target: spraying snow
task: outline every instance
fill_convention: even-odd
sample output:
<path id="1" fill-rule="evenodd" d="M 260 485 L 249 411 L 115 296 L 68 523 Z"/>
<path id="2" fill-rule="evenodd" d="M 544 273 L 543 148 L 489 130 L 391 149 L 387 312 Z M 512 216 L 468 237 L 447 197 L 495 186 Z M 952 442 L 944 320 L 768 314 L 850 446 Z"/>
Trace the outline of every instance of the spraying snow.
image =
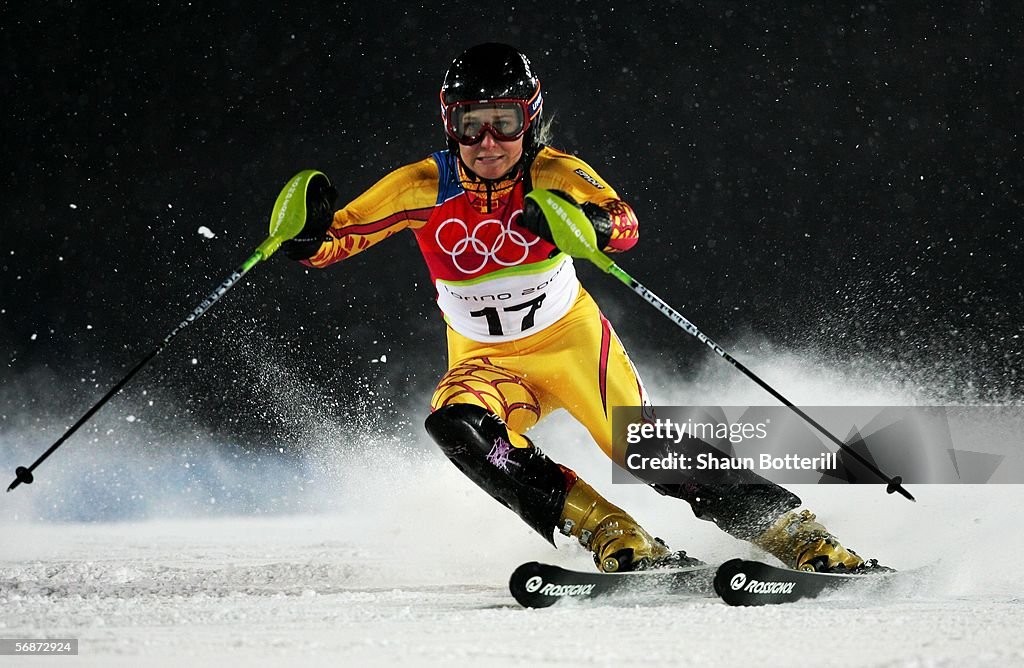
<path id="1" fill-rule="evenodd" d="M 844 595 L 782 607 L 732 609 L 715 600 L 654 597 L 644 605 L 566 603 L 540 612 L 518 608 L 506 591 L 507 576 L 521 561 L 540 560 L 580 569 L 591 569 L 589 554 L 559 536 L 557 551 L 466 479 L 422 435 L 411 441 L 367 428 L 357 435 L 329 426 L 329 415 L 308 414 L 309 449 L 251 453 L 240 447 L 147 430 L 146 419 L 128 420 L 113 407 L 98 416 L 93 438 L 82 437 L 41 469 L 36 484 L 5 496 L 0 554 L 0 636 L 11 638 L 80 638 L 79 663 L 86 665 L 210 665 L 232 660 L 260 666 L 296 662 L 306 665 L 625 665 L 792 665 L 794 648 L 812 661 L 839 659 L 853 665 L 1006 665 L 1024 662 L 1024 644 L 1016 630 L 1024 624 L 1024 577 L 1006 558 L 1024 550 L 1024 538 L 1015 529 L 1022 496 L 1017 486 L 915 486 L 916 505 L 885 493 L 880 486 L 803 486 L 795 491 L 847 545 L 900 569 L 927 568 L 931 572 L 919 589 L 883 599 Z M 567 415 L 558 413 L 530 434 L 548 454 L 576 470 L 671 545 L 712 562 L 736 556 L 760 556 L 755 549 L 694 518 L 687 505 L 636 485 L 610 485 L 611 465 Z M 822 367 L 807 355 L 792 353 L 745 361 L 797 404 L 907 405 L 931 399 L 869 371 Z M 657 403 L 686 405 L 713 397 L 722 405 L 766 404 L 763 392 L 713 358 L 689 383 L 672 385 L 651 369 L 641 370 Z M 33 456 L 40 444 L 39 429 L 5 434 L 0 469 L 6 472 Z M 301 395 L 301 387 L 279 387 L 278 396 Z"/>

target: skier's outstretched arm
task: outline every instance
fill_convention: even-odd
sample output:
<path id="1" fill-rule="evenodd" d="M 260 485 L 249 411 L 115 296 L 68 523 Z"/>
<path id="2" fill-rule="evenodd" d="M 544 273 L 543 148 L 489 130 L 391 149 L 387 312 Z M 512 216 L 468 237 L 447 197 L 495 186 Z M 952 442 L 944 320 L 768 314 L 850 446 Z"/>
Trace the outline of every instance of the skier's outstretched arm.
<path id="1" fill-rule="evenodd" d="M 437 196 L 438 169 L 432 157 L 398 168 L 383 178 L 343 208 L 334 211 L 335 191 L 324 189 L 317 193 L 322 198 L 311 202 L 313 194 L 307 197 L 308 216 L 306 226 L 294 240 L 283 245 L 284 252 L 290 257 L 312 267 L 322 268 L 352 256 L 408 227 L 417 228 L 424 224 L 433 210 Z"/>

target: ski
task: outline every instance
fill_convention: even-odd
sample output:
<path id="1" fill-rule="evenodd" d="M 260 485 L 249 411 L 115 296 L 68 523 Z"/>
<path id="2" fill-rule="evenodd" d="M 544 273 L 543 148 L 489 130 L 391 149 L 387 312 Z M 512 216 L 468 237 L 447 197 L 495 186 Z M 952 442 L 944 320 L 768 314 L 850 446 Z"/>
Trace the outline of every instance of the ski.
<path id="1" fill-rule="evenodd" d="M 524 563 L 512 573 L 509 583 L 509 589 L 516 601 L 526 608 L 546 608 L 564 599 L 587 600 L 603 598 L 647 597 L 653 595 L 667 595 L 706 598 L 717 594 L 725 603 L 735 606 L 754 606 L 789 603 L 837 591 L 855 589 L 861 592 L 871 592 L 890 585 L 897 572 L 882 568 L 858 574 L 837 574 L 800 571 L 773 566 L 753 560 L 733 559 L 718 566 L 702 565 L 689 567 L 617 573 L 583 572 L 537 562 Z"/>
<path id="2" fill-rule="evenodd" d="M 528 562 L 519 566 L 510 577 L 509 588 L 516 601 L 526 608 L 541 608 L 548 607 L 563 599 L 591 599 L 608 596 L 634 596 L 654 594 L 688 595 L 702 597 L 714 597 L 712 582 L 716 570 L 714 566 L 709 565 L 617 573 L 583 572 L 565 569 L 558 566 L 536 562 Z"/>
<path id="3" fill-rule="evenodd" d="M 837 574 L 802 571 L 777 567 L 751 560 L 733 559 L 719 566 L 713 580 L 714 590 L 727 604 L 735 606 L 752 606 L 787 603 L 816 597 L 823 594 L 853 587 L 870 591 L 889 583 L 896 572 L 888 569 L 881 569 L 855 574 Z"/>

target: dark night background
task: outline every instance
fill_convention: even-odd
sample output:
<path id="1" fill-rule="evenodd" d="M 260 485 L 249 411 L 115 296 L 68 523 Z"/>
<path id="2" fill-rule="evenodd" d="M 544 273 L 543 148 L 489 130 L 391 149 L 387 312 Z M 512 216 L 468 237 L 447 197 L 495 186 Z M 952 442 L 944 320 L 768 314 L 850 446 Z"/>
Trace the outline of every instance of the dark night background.
<path id="1" fill-rule="evenodd" d="M 466 47 L 482 41 L 508 41 L 529 54 L 545 88 L 545 113 L 556 117 L 554 146 L 580 154 L 634 206 L 641 221 L 641 244 L 620 264 L 741 359 L 758 347 L 809 352 L 842 365 L 872 364 L 937 401 L 1019 402 L 1021 395 L 1021 79 L 1013 61 L 1024 51 L 1024 14 L 1017 3 L 972 2 L 932 10 L 915 3 L 768 3 L 753 9 L 738 3 L 519 3 L 458 10 L 455 4 L 292 4 L 256 10 L 254 3 L 167 3 L 17 3 L 2 10 L 3 242 L 0 258 L 0 433 L 37 427 L 40 452 L 107 390 L 264 239 L 273 199 L 288 178 L 305 167 L 325 170 L 348 201 L 391 169 L 444 146 L 435 97 L 449 61 Z M 308 408 L 397 432 L 419 433 L 429 393 L 445 367 L 443 325 L 411 234 L 404 234 L 324 272 L 312 272 L 275 255 L 176 341 L 105 410 L 138 417 L 154 430 L 206 431 L 263 445 L 294 441 Z M 642 367 L 666 369 L 684 381 L 710 354 L 618 283 L 582 265 L 579 272 Z"/>

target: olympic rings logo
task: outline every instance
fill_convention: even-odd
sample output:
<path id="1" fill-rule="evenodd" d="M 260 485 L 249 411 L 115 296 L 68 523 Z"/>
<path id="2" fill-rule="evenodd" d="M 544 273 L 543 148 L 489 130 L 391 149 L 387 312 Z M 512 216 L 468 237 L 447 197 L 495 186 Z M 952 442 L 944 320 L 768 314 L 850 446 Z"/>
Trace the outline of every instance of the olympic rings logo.
<path id="1" fill-rule="evenodd" d="M 464 220 L 455 217 L 447 219 L 439 225 L 435 233 L 435 240 L 439 249 L 451 258 L 455 267 L 464 274 L 474 274 L 484 269 L 488 262 L 492 261 L 501 266 L 515 266 L 525 261 L 529 254 L 530 248 L 541 239 L 535 238 L 530 242 L 522 232 L 511 228 L 512 220 L 517 216 L 522 214 L 522 208 L 512 213 L 507 224 L 498 219 L 487 219 L 477 224 L 471 232 Z M 450 225 L 455 225 L 442 242 L 442 231 Z"/>

